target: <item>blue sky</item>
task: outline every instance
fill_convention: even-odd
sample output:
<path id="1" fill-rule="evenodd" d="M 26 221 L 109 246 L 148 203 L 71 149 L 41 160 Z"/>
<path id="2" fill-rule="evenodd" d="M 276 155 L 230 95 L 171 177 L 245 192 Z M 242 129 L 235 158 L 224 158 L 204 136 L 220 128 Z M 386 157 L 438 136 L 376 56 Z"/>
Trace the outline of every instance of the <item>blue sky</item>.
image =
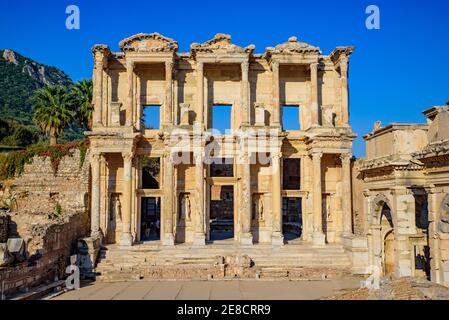
<path id="1" fill-rule="evenodd" d="M 380 120 L 385 124 L 392 122 L 425 122 L 421 111 L 433 105 L 441 105 L 449 99 L 449 0 L 417 0 L 327 1 L 210 1 L 122 1 L 106 0 L 38 1 L 22 0 L 10 1 L 2 0 L 0 15 L 0 49 L 9 48 L 40 62 L 61 68 L 75 80 L 90 77 L 92 70 L 92 60 L 90 49 L 95 43 L 106 43 L 115 51 L 121 39 L 139 32 L 158 32 L 179 41 L 181 51 L 188 51 L 190 42 L 204 42 L 220 32 L 231 34 L 235 43 L 244 46 L 255 43 L 257 52 L 263 52 L 267 46 L 272 46 L 287 40 L 289 36 L 296 35 L 298 39 L 320 47 L 325 55 L 338 45 L 355 45 L 357 48 L 351 59 L 350 82 L 351 124 L 359 137 L 355 144 L 354 155 L 364 156 L 364 144 L 361 136 L 372 130 L 373 121 Z M 65 8 L 71 4 L 79 5 L 81 13 L 81 30 L 67 30 L 65 26 Z M 365 8 L 371 4 L 377 5 L 381 12 L 381 30 L 369 30 L 365 28 Z"/>

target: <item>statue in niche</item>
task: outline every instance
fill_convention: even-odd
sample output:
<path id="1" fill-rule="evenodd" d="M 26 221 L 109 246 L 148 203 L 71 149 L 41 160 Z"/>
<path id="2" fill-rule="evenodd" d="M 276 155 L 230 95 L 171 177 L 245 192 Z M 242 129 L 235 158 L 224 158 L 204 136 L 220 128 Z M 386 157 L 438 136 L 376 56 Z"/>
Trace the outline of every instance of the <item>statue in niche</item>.
<path id="1" fill-rule="evenodd" d="M 190 198 L 188 194 L 184 194 L 181 199 L 180 214 L 180 220 L 185 220 L 190 221 L 191 217 L 191 207 Z"/>
<path id="2" fill-rule="evenodd" d="M 254 219 L 258 219 L 260 221 L 264 220 L 264 208 L 262 196 L 258 196 L 260 197 L 256 198 L 254 203 L 255 213 Z"/>
<path id="3" fill-rule="evenodd" d="M 112 196 L 112 201 L 110 219 L 112 221 L 121 221 L 121 204 L 120 199 L 118 194 L 116 194 Z"/>

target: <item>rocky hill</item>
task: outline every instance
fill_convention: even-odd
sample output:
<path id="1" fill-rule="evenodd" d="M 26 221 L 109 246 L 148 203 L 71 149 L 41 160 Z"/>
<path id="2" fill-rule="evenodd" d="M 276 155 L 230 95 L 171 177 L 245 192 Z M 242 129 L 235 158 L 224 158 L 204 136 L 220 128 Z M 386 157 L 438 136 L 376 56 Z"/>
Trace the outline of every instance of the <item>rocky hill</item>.
<path id="1" fill-rule="evenodd" d="M 54 67 L 44 65 L 8 49 L 0 50 L 0 119 L 12 119 L 26 124 L 30 124 L 32 119 L 32 108 L 29 100 L 35 90 L 48 85 L 62 85 L 66 86 L 72 84 L 72 80 L 62 71 Z"/>

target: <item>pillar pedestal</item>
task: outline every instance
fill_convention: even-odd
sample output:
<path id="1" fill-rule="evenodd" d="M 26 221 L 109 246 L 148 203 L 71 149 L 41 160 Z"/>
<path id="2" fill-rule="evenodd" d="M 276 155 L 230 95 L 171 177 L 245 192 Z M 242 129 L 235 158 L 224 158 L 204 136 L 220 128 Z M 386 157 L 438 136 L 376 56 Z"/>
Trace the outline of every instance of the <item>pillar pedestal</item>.
<path id="1" fill-rule="evenodd" d="M 273 232 L 272 237 L 272 246 L 279 247 L 284 245 L 284 238 L 282 233 L 280 232 Z"/>
<path id="2" fill-rule="evenodd" d="M 313 246 L 323 246 L 326 244 L 325 241 L 325 236 L 323 232 L 319 231 L 314 231 L 312 235 L 312 242 Z"/>
<path id="3" fill-rule="evenodd" d="M 133 244 L 133 238 L 131 234 L 132 233 L 123 233 L 121 237 L 120 246 L 132 246 Z"/>
<path id="4" fill-rule="evenodd" d="M 194 247 L 202 247 L 206 245 L 206 242 L 205 235 L 202 233 L 198 234 L 195 234 L 194 237 L 192 245 Z"/>
<path id="5" fill-rule="evenodd" d="M 242 233 L 240 237 L 240 242 L 241 246 L 253 246 L 253 237 L 251 233 Z"/>
<path id="6" fill-rule="evenodd" d="M 163 236 L 162 243 L 164 246 L 174 246 L 175 244 L 174 238 L 173 234 L 169 234 L 171 233 L 167 234 L 166 234 Z"/>

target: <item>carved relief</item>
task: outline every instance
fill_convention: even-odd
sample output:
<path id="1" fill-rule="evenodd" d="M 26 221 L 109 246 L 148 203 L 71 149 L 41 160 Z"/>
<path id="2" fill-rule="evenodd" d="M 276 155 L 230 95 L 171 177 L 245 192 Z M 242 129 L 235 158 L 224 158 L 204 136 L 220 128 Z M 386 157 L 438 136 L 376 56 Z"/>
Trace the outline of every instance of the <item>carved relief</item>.
<path id="1" fill-rule="evenodd" d="M 121 41 L 119 45 L 122 51 L 135 52 L 176 52 L 178 49 L 178 43 L 174 40 L 163 36 L 158 33 L 144 34 L 146 33 L 141 33 L 132 36 Z"/>
<path id="2" fill-rule="evenodd" d="M 244 48 L 231 43 L 231 36 L 227 34 L 215 34 L 214 38 L 201 44 L 197 43 L 192 43 L 190 48 L 192 53 L 195 54 L 198 52 L 215 53 L 221 53 L 225 54 L 234 53 L 245 53 L 250 54 L 254 51 L 255 47 L 254 45 L 250 45 Z"/>

